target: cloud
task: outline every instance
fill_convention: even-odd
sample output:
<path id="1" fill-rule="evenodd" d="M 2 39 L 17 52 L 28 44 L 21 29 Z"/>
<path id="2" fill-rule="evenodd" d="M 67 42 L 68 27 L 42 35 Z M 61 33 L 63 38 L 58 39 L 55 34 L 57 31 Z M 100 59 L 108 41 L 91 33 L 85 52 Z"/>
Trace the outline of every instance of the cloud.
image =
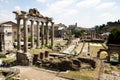
<path id="1" fill-rule="evenodd" d="M 115 2 L 105 2 L 107 3 L 103 3 L 96 7 L 98 8 L 95 9 L 106 9 L 115 7 L 116 2 L 115 4 Z"/>
<path id="2" fill-rule="evenodd" d="M 105 21 L 114 21 L 115 19 L 115 18 L 112 14 L 107 12 L 108 13 L 104 13 L 99 16 Z"/>
<path id="3" fill-rule="evenodd" d="M 9 0 L 0 0 L 0 2 L 3 2 L 8 3 Z"/>
<path id="4" fill-rule="evenodd" d="M 0 11 L 0 17 L 1 15 L 0 21 L 5 21 L 8 20 L 6 21 L 13 20 L 14 22 L 14 18 L 15 18 L 13 13 L 9 11 L 3 10 Z"/>
<path id="5" fill-rule="evenodd" d="M 57 1 L 55 3 L 51 4 L 47 7 L 49 7 L 49 10 L 54 11 L 56 11 L 64 9 L 69 6 L 75 1 L 73 0 L 68 0 L 70 1 L 64 0 L 61 0 Z"/>
<path id="6" fill-rule="evenodd" d="M 63 21 L 66 21 L 67 22 L 69 18 L 70 21 L 72 17 L 73 20 L 74 15 L 75 17 L 78 12 L 76 9 L 70 7 L 74 5 L 72 4 L 74 4 L 76 0 L 68 0 L 70 1 L 64 0 L 56 0 L 56 1 L 50 4 L 51 3 L 47 4 L 47 8 L 43 11 L 42 11 L 44 15 L 45 16 L 49 16 L 50 18 L 50 16 L 54 17 L 54 21 L 59 22 L 61 22 L 66 23 Z"/>
<path id="7" fill-rule="evenodd" d="M 47 1 L 45 0 L 35 0 L 41 3 L 45 3 Z"/>
<path id="8" fill-rule="evenodd" d="M 56 2 L 49 4 L 47 4 L 47 8 L 42 12 L 46 15 L 55 16 L 53 15 L 57 16 L 55 15 L 61 15 L 65 12 L 67 11 L 65 10 L 68 10 L 70 6 L 71 5 L 76 1 L 72 0 L 68 0 L 70 1 L 64 0 L 57 0 Z"/>
<path id="9" fill-rule="evenodd" d="M 77 7 L 81 8 L 82 7 L 83 8 L 84 7 L 88 8 L 86 7 L 90 7 L 99 3 L 100 3 L 101 0 L 85 0 L 81 1 L 77 3 Z"/>
<path id="10" fill-rule="evenodd" d="M 21 10 L 21 7 L 20 6 L 16 6 L 15 5 L 14 10 Z"/>

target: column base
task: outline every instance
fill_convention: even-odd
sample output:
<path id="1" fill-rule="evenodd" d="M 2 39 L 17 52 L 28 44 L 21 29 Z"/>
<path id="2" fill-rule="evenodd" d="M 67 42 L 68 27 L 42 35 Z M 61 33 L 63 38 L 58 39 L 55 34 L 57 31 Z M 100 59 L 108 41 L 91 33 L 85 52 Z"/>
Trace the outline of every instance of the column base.
<path id="1" fill-rule="evenodd" d="M 17 64 L 19 65 L 26 66 L 32 65 L 32 55 L 30 53 L 26 52 L 17 52 L 16 56 L 17 60 Z"/>
<path id="2" fill-rule="evenodd" d="M 45 45 L 41 45 L 41 48 L 45 47 L 43 46 Z"/>
<path id="3" fill-rule="evenodd" d="M 31 49 L 35 49 L 35 46 L 34 46 L 32 47 L 31 48 Z"/>
<path id="4" fill-rule="evenodd" d="M 40 49 L 40 47 L 36 47 L 36 49 Z"/>

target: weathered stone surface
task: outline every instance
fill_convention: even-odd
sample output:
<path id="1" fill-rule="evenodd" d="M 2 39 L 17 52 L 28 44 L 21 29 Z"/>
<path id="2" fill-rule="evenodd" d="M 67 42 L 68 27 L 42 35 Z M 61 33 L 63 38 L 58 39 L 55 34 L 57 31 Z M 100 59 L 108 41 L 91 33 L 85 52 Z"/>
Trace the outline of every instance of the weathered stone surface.
<path id="1" fill-rule="evenodd" d="M 33 65 L 37 63 L 36 62 L 38 61 L 38 54 L 34 54 L 33 59 Z"/>
<path id="2" fill-rule="evenodd" d="M 90 64 L 92 68 L 96 68 L 96 61 L 92 59 L 84 58 L 80 58 L 79 56 L 78 60 L 82 61 L 80 62 L 89 63 Z"/>
<path id="3" fill-rule="evenodd" d="M 17 52 L 16 56 L 17 60 L 17 64 L 19 65 L 23 65 L 26 66 L 30 65 L 32 60 L 31 61 L 31 57 L 30 54 L 26 54 L 22 52 Z"/>
<path id="4" fill-rule="evenodd" d="M 62 71 L 70 70 L 72 66 L 72 61 L 69 60 L 66 60 L 62 61 L 59 65 L 59 69 Z"/>
<path id="5" fill-rule="evenodd" d="M 39 57 L 41 60 L 44 59 L 44 53 L 40 52 Z"/>
<path id="6" fill-rule="evenodd" d="M 76 67 L 81 67 L 81 61 L 77 59 L 72 59 L 73 64 L 76 65 L 78 66 Z"/>
<path id="7" fill-rule="evenodd" d="M 49 56 L 49 52 L 47 51 L 45 51 L 45 58 L 48 58 Z"/>

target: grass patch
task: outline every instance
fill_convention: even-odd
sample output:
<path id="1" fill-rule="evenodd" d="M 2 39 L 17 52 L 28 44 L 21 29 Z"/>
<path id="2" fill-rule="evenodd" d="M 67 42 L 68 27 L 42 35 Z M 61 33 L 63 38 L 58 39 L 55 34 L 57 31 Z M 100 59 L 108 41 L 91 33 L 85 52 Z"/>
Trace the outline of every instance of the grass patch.
<path id="1" fill-rule="evenodd" d="M 101 46 L 90 46 L 91 56 L 92 57 L 97 57 L 97 52 L 101 49 L 105 49 Z"/>
<path id="2" fill-rule="evenodd" d="M 57 76 L 68 78 L 69 78 L 77 80 L 96 80 L 96 78 L 93 78 L 96 76 L 92 76 L 90 75 L 94 75 L 94 71 L 80 71 L 82 72 L 78 71 L 70 71 L 67 73 L 61 73 Z"/>
<path id="3" fill-rule="evenodd" d="M 8 63 L 13 62 L 17 59 L 13 58 L 11 59 L 4 59 L 3 62 Z"/>
<path id="4" fill-rule="evenodd" d="M 6 55 L 2 53 L 0 53 L 0 58 L 6 58 Z"/>
<path id="5" fill-rule="evenodd" d="M 43 52 L 47 51 L 51 52 L 53 50 L 46 48 L 48 47 L 45 47 L 41 49 L 31 49 L 29 52 L 32 54 L 40 54 L 38 53 Z"/>

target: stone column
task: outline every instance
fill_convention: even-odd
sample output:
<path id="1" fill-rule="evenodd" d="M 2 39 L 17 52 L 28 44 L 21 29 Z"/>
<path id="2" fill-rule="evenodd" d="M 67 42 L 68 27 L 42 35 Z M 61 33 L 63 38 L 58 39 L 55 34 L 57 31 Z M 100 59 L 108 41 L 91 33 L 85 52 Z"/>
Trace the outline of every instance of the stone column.
<path id="1" fill-rule="evenodd" d="M 21 35 L 20 22 L 20 18 L 16 18 L 17 22 L 17 49 L 18 51 L 21 50 Z"/>
<path id="2" fill-rule="evenodd" d="M 47 46 L 48 45 L 49 35 L 48 23 L 47 21 L 46 23 L 46 27 L 45 25 L 46 29 L 45 32 L 46 30 L 46 41 L 45 45 Z"/>
<path id="3" fill-rule="evenodd" d="M 31 48 L 34 48 L 34 22 L 35 21 L 31 20 Z"/>
<path id="4" fill-rule="evenodd" d="M 120 64 L 120 53 L 118 54 L 119 56 L 119 60 L 118 60 Z"/>
<path id="5" fill-rule="evenodd" d="M 41 44 L 43 48 L 44 44 L 44 22 L 41 22 L 41 32 L 42 44 Z"/>
<path id="6" fill-rule="evenodd" d="M 107 61 L 110 62 L 110 52 L 108 52 L 108 54 Z"/>
<path id="7" fill-rule="evenodd" d="M 45 58 L 48 58 L 49 56 L 49 52 L 47 51 L 45 51 Z"/>
<path id="8" fill-rule="evenodd" d="M 54 40 L 54 22 L 51 22 L 51 44 L 53 50 Z"/>
<path id="9" fill-rule="evenodd" d="M 37 48 L 41 47 L 40 46 L 40 31 L 39 22 L 37 20 Z"/>
<path id="10" fill-rule="evenodd" d="M 27 18 L 24 18 L 23 21 L 24 33 L 24 52 L 27 53 L 28 51 L 28 29 L 27 22 Z"/>

